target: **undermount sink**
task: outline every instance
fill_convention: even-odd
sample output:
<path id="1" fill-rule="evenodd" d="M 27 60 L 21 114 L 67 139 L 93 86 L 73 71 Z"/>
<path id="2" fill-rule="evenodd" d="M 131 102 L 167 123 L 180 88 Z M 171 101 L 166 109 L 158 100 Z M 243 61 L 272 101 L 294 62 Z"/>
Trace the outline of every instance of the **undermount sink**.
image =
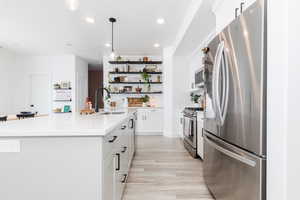
<path id="1" fill-rule="evenodd" d="M 113 112 L 100 112 L 101 115 L 107 115 L 114 114 L 112 115 L 117 114 L 124 114 L 125 112 L 118 111 L 120 112 L 116 111 L 111 111 Z"/>

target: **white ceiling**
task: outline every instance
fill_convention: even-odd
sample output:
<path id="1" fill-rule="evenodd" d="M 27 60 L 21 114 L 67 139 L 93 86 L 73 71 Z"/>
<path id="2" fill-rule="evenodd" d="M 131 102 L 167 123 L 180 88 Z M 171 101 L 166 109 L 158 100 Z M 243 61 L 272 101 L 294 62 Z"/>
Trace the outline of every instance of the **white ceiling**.
<path id="1" fill-rule="evenodd" d="M 200 45 L 202 45 L 203 41 L 205 41 L 210 34 L 215 32 L 216 24 L 216 19 L 215 15 L 212 10 L 212 6 L 213 6 L 215 1 L 213 0 L 203 0 L 202 3 L 197 12 L 193 17 L 193 19 L 186 32 L 180 44 L 177 48 L 176 51 L 176 55 L 186 56 L 187 55 L 191 55 L 196 50 L 197 50 L 201 51 L 198 49 Z"/>
<path id="2" fill-rule="evenodd" d="M 111 26 L 108 21 L 108 17 L 116 17 L 118 20 L 115 27 L 115 49 L 120 54 L 133 54 L 160 55 L 163 47 L 172 44 L 173 41 L 192 0 L 88 0 L 79 0 L 79 9 L 76 11 L 71 11 L 67 9 L 65 0 L 0 0 L 0 45 L 18 52 L 22 53 L 38 55 L 48 55 L 75 54 L 88 60 L 95 63 L 99 62 L 103 54 L 108 54 L 110 49 L 104 46 L 104 44 L 111 41 Z M 88 16 L 96 19 L 95 24 L 89 24 L 85 22 L 84 18 Z M 166 25 L 158 25 L 156 21 L 158 17 L 163 17 L 166 21 Z M 154 43 L 160 43 L 162 47 L 158 48 L 152 47 Z M 68 47 L 67 42 L 73 45 Z"/>

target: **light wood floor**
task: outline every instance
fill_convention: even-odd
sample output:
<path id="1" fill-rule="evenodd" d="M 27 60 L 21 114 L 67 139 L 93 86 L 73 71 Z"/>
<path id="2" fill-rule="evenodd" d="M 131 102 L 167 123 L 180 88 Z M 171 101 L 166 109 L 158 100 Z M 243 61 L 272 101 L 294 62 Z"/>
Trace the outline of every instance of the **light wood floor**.
<path id="1" fill-rule="evenodd" d="M 137 152 L 132 165 L 124 195 L 123 200 L 211 200 L 213 199 L 209 193 L 203 179 L 202 170 L 202 161 L 193 158 L 186 152 L 180 139 L 168 138 L 161 136 L 137 136 Z"/>

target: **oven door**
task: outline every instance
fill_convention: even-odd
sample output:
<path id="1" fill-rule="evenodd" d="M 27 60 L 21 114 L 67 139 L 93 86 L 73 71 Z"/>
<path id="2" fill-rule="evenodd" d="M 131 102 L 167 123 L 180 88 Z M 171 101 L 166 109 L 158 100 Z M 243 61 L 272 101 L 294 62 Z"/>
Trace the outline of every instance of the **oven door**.
<path id="1" fill-rule="evenodd" d="M 183 130 L 184 140 L 188 143 L 194 148 L 198 147 L 197 146 L 197 122 L 196 117 L 186 116 L 184 116 L 183 126 Z"/>

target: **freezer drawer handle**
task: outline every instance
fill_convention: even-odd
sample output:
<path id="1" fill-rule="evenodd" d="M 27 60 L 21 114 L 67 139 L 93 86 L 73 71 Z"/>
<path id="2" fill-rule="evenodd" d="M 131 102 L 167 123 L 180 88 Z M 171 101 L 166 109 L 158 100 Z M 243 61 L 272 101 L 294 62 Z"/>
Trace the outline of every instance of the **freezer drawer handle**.
<path id="1" fill-rule="evenodd" d="M 116 171 L 120 171 L 120 154 L 118 153 L 116 153 L 117 159 L 117 164 Z"/>
<path id="2" fill-rule="evenodd" d="M 130 119 L 130 128 L 133 129 L 134 127 L 134 119 Z"/>
<path id="3" fill-rule="evenodd" d="M 122 179 L 121 183 L 126 183 L 127 175 L 128 174 L 124 174 L 123 177 L 123 181 Z"/>
<path id="4" fill-rule="evenodd" d="M 122 151 L 120 152 L 125 153 L 126 152 L 127 148 L 128 147 L 124 146 Z"/>
<path id="5" fill-rule="evenodd" d="M 127 126 L 126 125 L 122 125 L 121 130 L 127 129 L 126 128 Z"/>
<path id="6" fill-rule="evenodd" d="M 239 161 L 252 167 L 255 167 L 256 166 L 256 162 L 252 160 L 246 158 L 242 156 L 232 152 L 222 147 L 221 147 L 214 142 L 209 138 L 206 135 L 205 138 L 209 144 L 215 148 L 215 149 L 224 154 Z"/>
<path id="7" fill-rule="evenodd" d="M 108 141 L 109 143 L 113 143 L 118 137 L 117 136 L 113 136 L 113 139 Z"/>

